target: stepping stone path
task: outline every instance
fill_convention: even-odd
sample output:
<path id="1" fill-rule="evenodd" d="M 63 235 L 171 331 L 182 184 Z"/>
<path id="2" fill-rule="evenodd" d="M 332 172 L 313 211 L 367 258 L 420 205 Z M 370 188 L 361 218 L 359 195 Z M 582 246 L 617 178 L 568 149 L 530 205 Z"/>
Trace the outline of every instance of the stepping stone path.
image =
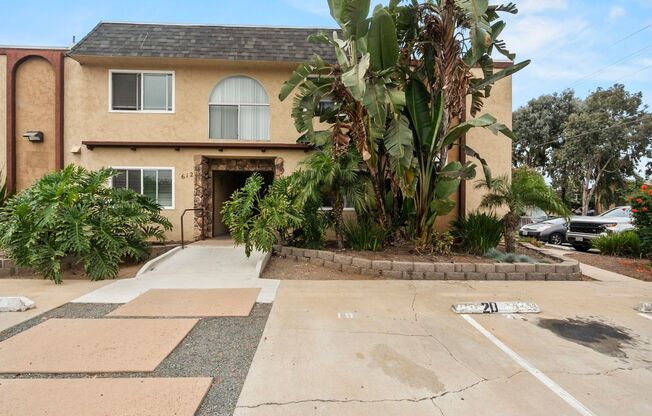
<path id="1" fill-rule="evenodd" d="M 87 415 L 128 414 L 151 416 L 166 414 L 191 416 L 195 414 L 213 383 L 212 377 L 141 377 L 127 378 L 119 376 L 109 377 L 110 373 L 138 372 L 153 372 L 186 336 L 200 320 L 177 317 L 249 316 L 260 289 L 242 289 L 152 290 L 117 309 L 106 317 L 98 319 L 49 319 L 0 343 L 0 373 L 26 375 L 75 373 L 83 376 L 72 378 L 32 378 L 0 379 L 0 407 L 3 415 L 14 416 L 83 414 Z M 127 318 L 127 316 L 143 316 L 162 319 Z M 92 376 L 101 373 L 101 377 Z"/>

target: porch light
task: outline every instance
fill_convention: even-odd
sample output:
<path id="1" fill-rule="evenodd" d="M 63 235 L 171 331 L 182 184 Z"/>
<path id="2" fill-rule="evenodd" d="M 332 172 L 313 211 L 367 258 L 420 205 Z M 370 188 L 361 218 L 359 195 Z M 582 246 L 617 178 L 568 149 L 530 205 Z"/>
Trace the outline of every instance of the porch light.
<path id="1" fill-rule="evenodd" d="M 27 132 L 23 134 L 23 137 L 27 138 L 30 142 L 43 142 L 44 136 L 43 132 L 39 131 L 27 131 Z"/>

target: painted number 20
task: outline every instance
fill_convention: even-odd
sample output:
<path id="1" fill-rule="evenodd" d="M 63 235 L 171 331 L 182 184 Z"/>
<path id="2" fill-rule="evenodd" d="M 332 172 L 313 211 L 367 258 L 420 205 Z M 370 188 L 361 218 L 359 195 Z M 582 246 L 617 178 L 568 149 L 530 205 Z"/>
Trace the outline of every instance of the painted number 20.
<path id="1" fill-rule="evenodd" d="M 483 313 L 496 313 L 498 312 L 498 308 L 496 303 L 494 302 L 488 302 L 484 303 L 480 303 L 483 307 Z"/>

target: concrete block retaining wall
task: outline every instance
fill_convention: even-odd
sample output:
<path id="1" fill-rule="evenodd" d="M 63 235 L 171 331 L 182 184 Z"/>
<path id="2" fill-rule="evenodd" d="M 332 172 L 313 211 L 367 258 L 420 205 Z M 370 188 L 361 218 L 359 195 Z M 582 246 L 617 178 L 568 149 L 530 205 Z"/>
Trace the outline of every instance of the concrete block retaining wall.
<path id="1" fill-rule="evenodd" d="M 384 279 L 429 280 L 529 280 L 580 280 L 581 274 L 579 262 L 559 256 L 545 254 L 551 258 L 562 262 L 559 263 L 436 263 L 381 260 L 374 260 L 326 251 L 305 249 L 283 246 L 273 246 L 273 253 L 290 260 L 309 262 L 329 269 Z"/>

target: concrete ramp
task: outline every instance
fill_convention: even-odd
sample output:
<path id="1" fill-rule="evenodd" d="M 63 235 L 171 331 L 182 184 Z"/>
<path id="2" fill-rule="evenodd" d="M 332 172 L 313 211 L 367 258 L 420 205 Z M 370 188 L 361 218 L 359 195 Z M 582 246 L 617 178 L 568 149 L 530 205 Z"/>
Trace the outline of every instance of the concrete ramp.
<path id="1" fill-rule="evenodd" d="M 74 303 L 127 303 L 151 289 L 205 289 L 228 288 L 261 288 L 256 302 L 270 303 L 274 300 L 279 281 L 259 278 L 265 254 L 260 252 L 253 252 L 251 257 L 247 258 L 243 247 L 196 245 L 192 244 L 182 250 L 178 250 L 157 263 L 149 264 L 146 272 L 139 274 L 136 278 L 120 280 L 73 300 Z"/>

